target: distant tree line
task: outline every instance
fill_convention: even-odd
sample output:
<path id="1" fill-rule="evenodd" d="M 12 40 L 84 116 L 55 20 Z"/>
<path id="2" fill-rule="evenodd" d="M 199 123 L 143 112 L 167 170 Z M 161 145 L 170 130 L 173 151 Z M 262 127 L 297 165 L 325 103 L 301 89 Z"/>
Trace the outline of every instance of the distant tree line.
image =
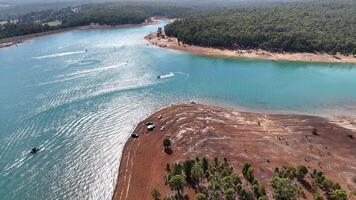
<path id="1" fill-rule="evenodd" d="M 56 28 L 48 26 L 49 25 L 44 25 L 36 23 L 26 24 L 18 24 L 8 23 L 4 25 L 0 25 L 0 39 L 7 38 L 11 37 L 24 35 L 37 33 L 44 32 L 56 29 Z"/>
<path id="2" fill-rule="evenodd" d="M 105 4 L 89 5 L 81 6 L 79 11 L 74 13 L 65 19 L 63 22 L 65 26 L 74 26 L 87 25 L 91 23 L 96 23 L 109 25 L 132 24 L 138 24 L 144 22 L 148 18 L 154 16 L 180 17 L 190 12 L 188 8 L 177 7 L 171 4 L 156 4 L 152 3 L 148 4 L 144 3 L 140 4 L 134 3 L 127 3 L 123 4 Z"/>
<path id="3" fill-rule="evenodd" d="M 318 52 L 350 54 L 356 54 L 356 1 L 352 0 L 329 0 L 325 1 L 317 1 L 255 7 L 236 9 L 225 11 L 221 11 L 184 18 L 166 26 L 165 31 L 167 36 L 177 37 L 179 41 L 188 44 L 210 47 L 237 49 L 262 49 L 274 52 Z"/>
<path id="4" fill-rule="evenodd" d="M 0 39 L 49 31 L 59 29 L 87 25 L 93 23 L 97 23 L 103 25 L 139 24 L 144 22 L 148 18 L 154 16 L 183 17 L 182 16 L 193 12 L 188 8 L 178 7 L 172 4 L 136 3 L 113 3 L 109 4 L 96 4 L 77 6 L 72 8 L 70 7 L 57 10 L 47 10 L 29 13 L 16 18 L 16 22 L 0 24 Z M 45 23 L 55 20 L 60 20 L 61 24 L 57 26 L 50 26 Z"/>

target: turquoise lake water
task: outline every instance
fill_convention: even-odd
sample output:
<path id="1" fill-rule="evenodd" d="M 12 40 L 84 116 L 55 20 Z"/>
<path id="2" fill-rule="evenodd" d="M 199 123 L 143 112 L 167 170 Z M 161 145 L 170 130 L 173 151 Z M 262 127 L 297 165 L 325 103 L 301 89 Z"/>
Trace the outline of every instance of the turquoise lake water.
<path id="1" fill-rule="evenodd" d="M 304 113 L 318 115 L 348 114 L 356 116 L 356 65 L 340 64 L 324 64 L 254 60 L 213 58 L 201 56 L 148 46 L 143 37 L 156 29 L 160 24 L 141 27 L 107 30 L 74 31 L 40 38 L 12 47 L 0 49 L 0 199 L 27 199 L 31 200 L 64 199 L 111 199 L 116 181 L 123 145 L 138 122 L 160 107 L 179 102 L 187 102 L 192 99 L 200 102 L 235 107 L 239 109 L 270 112 Z M 35 155 L 28 155 L 29 150 L 34 146 L 40 147 L 41 151 Z M 157 75 L 167 75 L 158 80 Z"/>

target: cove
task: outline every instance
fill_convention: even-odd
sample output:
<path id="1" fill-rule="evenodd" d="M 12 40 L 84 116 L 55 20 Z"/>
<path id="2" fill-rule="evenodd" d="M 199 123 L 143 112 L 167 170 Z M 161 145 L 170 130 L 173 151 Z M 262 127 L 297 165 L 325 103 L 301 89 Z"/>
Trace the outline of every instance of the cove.
<path id="1" fill-rule="evenodd" d="M 143 37 L 168 22 L 158 24 L 140 27 L 105 30 L 74 31 L 38 38 L 20 45 L 0 49 L 0 196 L 4 199 L 111 199 L 116 182 L 122 148 L 136 124 L 155 110 L 176 102 L 187 102 L 193 99 L 199 102 L 229 106 L 237 108 L 262 112 L 272 112 L 301 113 L 330 116 L 337 114 L 356 115 L 356 66 L 351 64 L 327 64 L 237 59 L 214 58 L 158 48 L 147 44 Z M 27 154 L 33 146 L 40 147 L 41 151 L 34 155 Z"/>

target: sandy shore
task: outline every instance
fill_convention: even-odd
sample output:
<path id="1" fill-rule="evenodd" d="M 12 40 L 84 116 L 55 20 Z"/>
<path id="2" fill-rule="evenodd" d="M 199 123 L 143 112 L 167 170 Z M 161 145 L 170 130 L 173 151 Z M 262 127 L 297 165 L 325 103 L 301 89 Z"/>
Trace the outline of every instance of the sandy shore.
<path id="1" fill-rule="evenodd" d="M 152 17 L 148 19 L 143 23 L 139 24 L 127 24 L 111 26 L 112 25 L 102 25 L 94 24 L 85 26 L 73 27 L 66 28 L 45 32 L 32 34 L 13 37 L 11 38 L 0 39 L 0 48 L 8 47 L 13 45 L 17 45 L 26 41 L 36 38 L 44 36 L 52 35 L 70 31 L 79 31 L 97 29 L 110 29 L 127 28 L 143 26 L 158 23 L 160 18 Z"/>
<path id="2" fill-rule="evenodd" d="M 113 196 L 113 200 L 124 200 L 151 199 L 150 193 L 153 187 L 159 188 L 162 194 L 171 194 L 169 188 L 164 182 L 164 169 L 167 163 L 173 164 L 187 158 L 193 158 L 197 156 L 205 156 L 209 158 L 216 156 L 227 158 L 229 162 L 236 170 L 241 169 L 244 163 L 251 163 L 254 167 L 255 175 L 259 181 L 265 185 L 270 197 L 271 193 L 270 178 L 275 167 L 303 165 L 307 166 L 309 170 L 320 169 L 325 172 L 328 177 L 340 183 L 349 193 L 356 190 L 356 131 L 341 127 L 324 118 L 311 116 L 283 114 L 269 114 L 242 112 L 226 108 L 197 104 L 181 104 L 167 107 L 153 114 L 138 124 L 134 132 L 139 134 L 139 138 L 130 138 L 125 145 L 121 161 L 116 189 Z M 173 155 L 166 155 L 162 143 L 166 136 L 172 139 Z M 146 122 L 152 122 L 157 126 L 154 130 L 149 132 L 146 127 Z M 195 192 L 191 189 L 185 189 L 184 193 L 189 195 L 192 200 Z M 313 199 L 312 193 L 305 191 L 306 199 Z M 317 134 L 313 134 L 314 127 L 318 130 Z"/>
<path id="3" fill-rule="evenodd" d="M 175 38 L 166 37 L 165 39 L 157 38 L 156 33 L 152 33 L 144 38 L 148 41 L 153 45 L 160 46 L 158 47 L 182 51 L 190 52 L 195 54 L 212 56 L 225 57 L 235 57 L 255 59 L 278 60 L 294 61 L 309 62 L 334 63 L 356 63 L 356 56 L 345 56 L 340 54 L 336 55 L 312 53 L 275 53 L 269 52 L 262 50 L 236 50 L 220 49 L 203 47 L 191 45 L 181 44 L 179 46 L 177 39 Z"/>

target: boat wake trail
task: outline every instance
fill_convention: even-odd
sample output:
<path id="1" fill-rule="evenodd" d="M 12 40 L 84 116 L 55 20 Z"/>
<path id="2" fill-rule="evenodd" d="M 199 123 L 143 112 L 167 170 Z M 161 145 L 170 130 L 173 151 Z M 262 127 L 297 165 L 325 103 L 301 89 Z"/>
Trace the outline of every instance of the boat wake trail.
<path id="1" fill-rule="evenodd" d="M 188 73 L 180 72 L 174 72 L 174 74 L 179 74 L 186 77 L 189 77 L 189 74 Z"/>
<path id="2" fill-rule="evenodd" d="M 171 73 L 159 75 L 158 78 L 160 79 L 164 79 L 169 78 L 174 76 L 176 75 L 172 72 L 169 72 Z"/>
<path id="3" fill-rule="evenodd" d="M 159 79 L 165 79 L 173 77 L 177 75 L 179 75 L 183 76 L 187 78 L 189 77 L 189 74 L 181 72 L 170 72 L 167 74 L 162 74 L 157 77 Z"/>
<path id="4" fill-rule="evenodd" d="M 124 63 L 120 63 L 120 64 L 103 67 L 99 68 L 82 70 L 72 73 L 64 75 L 62 75 L 58 76 L 59 79 L 57 80 L 41 83 L 38 85 L 45 85 L 50 84 L 67 81 L 71 80 L 85 76 L 92 74 L 96 72 L 100 72 L 112 69 L 114 69 L 127 64 L 126 62 Z"/>
<path id="5" fill-rule="evenodd" d="M 66 56 L 71 55 L 82 54 L 87 52 L 85 51 L 75 51 L 71 52 L 66 52 L 54 54 L 47 55 L 36 57 L 31 57 L 34 59 L 41 59 L 52 58 Z"/>
<path id="6" fill-rule="evenodd" d="M 86 74 L 88 74 L 96 72 L 104 71 L 120 67 L 121 66 L 128 64 L 125 62 L 126 63 L 122 63 L 114 65 L 98 68 L 92 69 L 82 70 L 69 74 L 61 76 L 58 77 L 67 77 L 78 76 Z"/>

